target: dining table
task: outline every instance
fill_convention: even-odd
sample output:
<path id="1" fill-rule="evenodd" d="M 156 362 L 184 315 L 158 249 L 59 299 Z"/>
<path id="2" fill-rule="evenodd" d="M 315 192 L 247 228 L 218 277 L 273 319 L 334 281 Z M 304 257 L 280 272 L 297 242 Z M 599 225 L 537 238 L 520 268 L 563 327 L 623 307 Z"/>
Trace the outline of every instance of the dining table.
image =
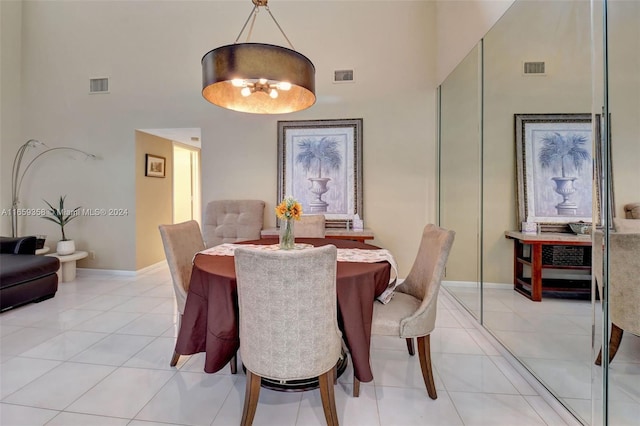
<path id="1" fill-rule="evenodd" d="M 208 373 L 217 372 L 229 363 L 240 347 L 239 332 L 239 315 L 234 258 L 230 255 L 213 255 L 200 252 L 194 256 L 192 272 L 185 305 L 176 342 L 175 351 L 179 356 L 205 352 L 204 371 Z M 337 260 L 336 284 L 338 315 L 338 324 L 343 335 L 343 339 L 351 356 L 355 376 L 363 383 L 374 380 L 370 365 L 370 347 L 373 307 L 376 300 L 389 286 L 394 261 L 365 262 Z M 383 250 L 376 246 L 356 241 L 320 238 L 295 238 L 296 244 L 318 246 L 330 244 L 335 245 L 340 253 L 341 249 L 371 250 Z M 274 239 L 266 238 L 236 244 L 273 245 Z"/>

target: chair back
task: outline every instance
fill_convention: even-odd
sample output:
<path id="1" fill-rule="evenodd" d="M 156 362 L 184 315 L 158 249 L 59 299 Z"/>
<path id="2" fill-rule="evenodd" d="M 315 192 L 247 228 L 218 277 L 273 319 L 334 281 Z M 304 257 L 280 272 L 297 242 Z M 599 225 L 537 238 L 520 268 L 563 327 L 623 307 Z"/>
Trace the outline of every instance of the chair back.
<path id="1" fill-rule="evenodd" d="M 291 380 L 315 377 L 327 372 L 335 366 L 341 354 L 341 335 L 337 322 L 336 271 L 337 248 L 331 245 L 299 250 L 284 250 L 270 251 L 248 248 L 237 248 L 234 253 L 238 292 L 240 348 L 242 360 L 247 369 L 260 376 L 280 380 Z"/>
<path id="2" fill-rule="evenodd" d="M 204 238 L 207 248 L 224 243 L 231 243 L 250 240 L 259 239 L 263 228 L 265 203 L 261 200 L 215 200 L 208 203 L 205 212 L 203 223 L 203 230 Z"/>
<path id="3" fill-rule="evenodd" d="M 199 225 L 195 220 L 185 222 L 176 224 L 164 225 L 159 225 L 159 229 L 161 236 L 168 265 L 171 273 L 174 289 L 178 310 L 181 314 L 183 313 L 191 275 L 194 255 L 198 252 L 205 249 Z"/>
<path id="4" fill-rule="evenodd" d="M 638 308 L 640 304 L 640 233 L 616 233 L 609 234 L 609 305 L 611 322 L 623 330 L 636 335 L 640 335 L 640 312 Z"/>
<path id="5" fill-rule="evenodd" d="M 302 215 L 298 221 L 295 221 L 294 228 L 294 236 L 301 238 L 325 238 L 325 215 Z"/>
<path id="6" fill-rule="evenodd" d="M 400 325 L 401 331 L 401 336 L 427 334 L 431 332 L 435 326 L 437 298 L 445 268 L 455 235 L 454 231 L 444 229 L 432 224 L 428 224 L 424 228 L 420 245 L 412 267 L 404 282 L 396 290 L 410 295 L 417 299 L 422 301 L 420 306 L 413 315 L 402 320 Z"/>

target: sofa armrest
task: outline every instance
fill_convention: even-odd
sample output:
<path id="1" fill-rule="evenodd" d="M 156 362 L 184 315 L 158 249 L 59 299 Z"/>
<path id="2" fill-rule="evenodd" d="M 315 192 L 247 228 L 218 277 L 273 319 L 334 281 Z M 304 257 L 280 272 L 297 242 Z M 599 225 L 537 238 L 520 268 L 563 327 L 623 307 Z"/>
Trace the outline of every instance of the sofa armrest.
<path id="1" fill-rule="evenodd" d="M 26 237 L 0 237 L 0 253 L 17 254 L 35 254 L 36 248 L 36 236 L 28 236 Z"/>

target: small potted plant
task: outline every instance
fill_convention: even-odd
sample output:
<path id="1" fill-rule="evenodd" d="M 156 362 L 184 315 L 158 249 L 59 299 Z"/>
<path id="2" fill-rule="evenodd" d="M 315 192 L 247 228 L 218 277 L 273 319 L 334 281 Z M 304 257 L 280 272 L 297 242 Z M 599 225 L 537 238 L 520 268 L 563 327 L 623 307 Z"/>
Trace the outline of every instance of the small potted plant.
<path id="1" fill-rule="evenodd" d="M 62 239 L 57 244 L 56 252 L 60 255 L 67 255 L 75 253 L 75 242 L 71 239 L 67 239 L 65 233 L 65 225 L 75 218 L 79 216 L 78 212 L 81 207 L 77 207 L 72 210 L 65 210 L 64 203 L 66 196 L 60 196 L 58 209 L 47 201 L 43 200 L 49 208 L 47 211 L 48 216 L 43 216 L 43 218 L 59 225 L 61 229 Z"/>

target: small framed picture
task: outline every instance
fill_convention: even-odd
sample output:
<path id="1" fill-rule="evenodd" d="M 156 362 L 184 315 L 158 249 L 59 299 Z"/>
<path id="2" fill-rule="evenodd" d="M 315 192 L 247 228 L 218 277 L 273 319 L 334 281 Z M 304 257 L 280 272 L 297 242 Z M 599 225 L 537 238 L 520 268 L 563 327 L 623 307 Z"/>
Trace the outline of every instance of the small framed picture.
<path id="1" fill-rule="evenodd" d="M 162 157 L 151 154 L 146 154 L 145 159 L 145 176 L 154 177 L 165 178 L 165 171 L 166 161 L 165 157 Z"/>

